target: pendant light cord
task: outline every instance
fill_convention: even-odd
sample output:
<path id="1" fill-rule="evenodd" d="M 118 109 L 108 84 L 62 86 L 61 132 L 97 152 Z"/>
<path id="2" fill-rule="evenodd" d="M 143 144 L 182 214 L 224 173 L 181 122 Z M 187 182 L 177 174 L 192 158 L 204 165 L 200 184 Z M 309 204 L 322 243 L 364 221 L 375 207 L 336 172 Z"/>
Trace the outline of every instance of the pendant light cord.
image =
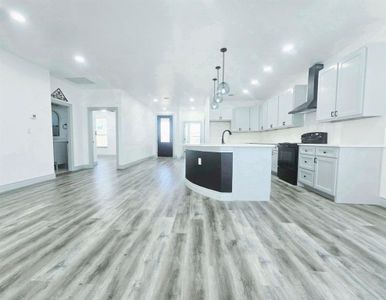
<path id="1" fill-rule="evenodd" d="M 224 80 L 225 64 L 225 51 L 223 51 L 223 60 L 222 75 L 222 82 L 226 82 Z"/>

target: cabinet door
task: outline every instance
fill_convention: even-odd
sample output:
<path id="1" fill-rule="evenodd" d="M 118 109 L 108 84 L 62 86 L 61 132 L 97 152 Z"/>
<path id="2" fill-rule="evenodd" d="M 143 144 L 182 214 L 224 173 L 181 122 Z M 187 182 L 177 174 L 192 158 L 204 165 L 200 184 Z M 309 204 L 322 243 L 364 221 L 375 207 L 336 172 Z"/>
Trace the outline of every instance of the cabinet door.
<path id="1" fill-rule="evenodd" d="M 333 158 L 317 156 L 315 166 L 315 175 L 314 188 L 315 188 L 325 193 L 330 195 L 335 196 L 336 186 L 337 163 L 337 159 Z"/>
<path id="2" fill-rule="evenodd" d="M 287 92 L 279 96 L 278 115 L 278 127 L 286 127 L 291 126 L 293 125 L 292 120 L 292 116 L 294 116 L 287 113 L 293 109 L 293 91 L 287 91 Z"/>
<path id="3" fill-rule="evenodd" d="M 337 65 L 334 65 L 322 70 L 321 70 L 319 74 L 318 89 L 317 120 L 323 121 L 330 120 L 334 119 L 337 91 L 338 69 Z"/>
<path id="4" fill-rule="evenodd" d="M 268 101 L 268 117 L 269 123 L 268 121 L 269 129 L 272 129 L 277 128 L 278 124 L 278 98 L 277 96 L 272 98 Z"/>
<path id="5" fill-rule="evenodd" d="M 232 113 L 234 111 L 230 108 L 223 108 L 221 109 L 220 110 L 220 120 L 225 120 L 227 121 L 232 120 Z"/>
<path id="6" fill-rule="evenodd" d="M 339 63 L 338 88 L 336 106 L 336 116 L 339 118 L 343 118 L 362 115 L 363 109 L 364 90 L 365 76 L 366 54 L 366 48 L 362 48 Z"/>
<path id="7" fill-rule="evenodd" d="M 250 114 L 250 130 L 253 131 L 258 131 L 259 129 L 259 106 L 254 106 L 249 109 Z"/>
<path id="8" fill-rule="evenodd" d="M 216 121 L 220 120 L 220 110 L 218 109 L 212 110 L 214 109 L 210 109 L 209 116 L 210 116 L 210 120 L 212 121 Z"/>
<path id="9" fill-rule="evenodd" d="M 237 108 L 233 110 L 233 114 L 232 125 L 233 131 L 249 131 L 249 107 L 240 107 L 242 108 Z"/>
<path id="10" fill-rule="evenodd" d="M 268 128 L 268 113 L 267 108 L 268 110 L 267 100 L 260 105 L 260 109 L 259 113 L 260 117 L 259 119 L 260 123 L 260 129 L 261 131 L 269 129 Z"/>

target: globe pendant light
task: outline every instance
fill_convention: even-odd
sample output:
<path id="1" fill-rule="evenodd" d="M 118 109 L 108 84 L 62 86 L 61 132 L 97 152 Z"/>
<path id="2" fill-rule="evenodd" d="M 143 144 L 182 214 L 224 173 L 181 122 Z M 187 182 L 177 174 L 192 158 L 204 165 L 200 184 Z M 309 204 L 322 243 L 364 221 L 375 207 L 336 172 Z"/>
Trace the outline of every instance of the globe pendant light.
<path id="1" fill-rule="evenodd" d="M 224 77 L 225 67 L 225 53 L 227 50 L 227 48 L 221 48 L 220 50 L 223 54 L 223 58 L 222 75 L 222 82 L 218 84 L 217 90 L 219 95 L 224 96 L 228 95 L 230 91 L 230 87 L 229 86 L 225 81 Z"/>
<path id="2" fill-rule="evenodd" d="M 215 78 L 213 78 L 214 85 L 213 86 L 213 100 L 211 104 L 211 107 L 213 110 L 218 109 L 219 105 L 219 103 L 215 101 L 216 97 L 216 83 L 217 79 Z"/>
<path id="3" fill-rule="evenodd" d="M 214 97 L 214 102 L 218 103 L 222 103 L 223 102 L 223 98 L 221 94 L 219 93 L 217 89 L 216 88 L 215 99 Z M 220 66 L 216 66 L 217 74 L 217 82 L 219 82 L 219 71 L 221 67 Z"/>

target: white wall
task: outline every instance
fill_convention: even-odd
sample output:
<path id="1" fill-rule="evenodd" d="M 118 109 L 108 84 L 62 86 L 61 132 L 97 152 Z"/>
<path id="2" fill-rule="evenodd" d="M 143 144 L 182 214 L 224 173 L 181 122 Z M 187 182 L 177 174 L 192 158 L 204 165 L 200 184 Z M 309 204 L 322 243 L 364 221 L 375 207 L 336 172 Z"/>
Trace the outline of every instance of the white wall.
<path id="1" fill-rule="evenodd" d="M 94 110 L 93 115 L 95 119 L 99 118 L 103 118 L 106 119 L 107 125 L 107 147 L 98 147 L 96 148 L 96 152 L 97 156 L 102 155 L 116 155 L 116 113 L 112 111 L 95 111 Z"/>
<path id="2" fill-rule="evenodd" d="M 53 143 L 51 125 L 51 110 L 50 95 L 49 72 L 9 53 L 0 50 L 0 140 L 2 147 L 0 147 L 0 189 L 5 189 L 5 185 L 12 184 L 27 180 L 32 180 L 41 177 L 54 176 L 53 155 Z M 32 114 L 36 114 L 36 119 L 32 119 Z"/>

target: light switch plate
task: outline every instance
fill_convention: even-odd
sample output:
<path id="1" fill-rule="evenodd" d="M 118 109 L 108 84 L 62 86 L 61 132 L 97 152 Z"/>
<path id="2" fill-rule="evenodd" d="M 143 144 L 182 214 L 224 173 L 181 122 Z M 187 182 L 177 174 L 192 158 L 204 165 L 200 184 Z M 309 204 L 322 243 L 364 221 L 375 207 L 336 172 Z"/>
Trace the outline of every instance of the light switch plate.
<path id="1" fill-rule="evenodd" d="M 198 165 L 202 165 L 202 159 L 200 158 L 198 158 Z"/>

